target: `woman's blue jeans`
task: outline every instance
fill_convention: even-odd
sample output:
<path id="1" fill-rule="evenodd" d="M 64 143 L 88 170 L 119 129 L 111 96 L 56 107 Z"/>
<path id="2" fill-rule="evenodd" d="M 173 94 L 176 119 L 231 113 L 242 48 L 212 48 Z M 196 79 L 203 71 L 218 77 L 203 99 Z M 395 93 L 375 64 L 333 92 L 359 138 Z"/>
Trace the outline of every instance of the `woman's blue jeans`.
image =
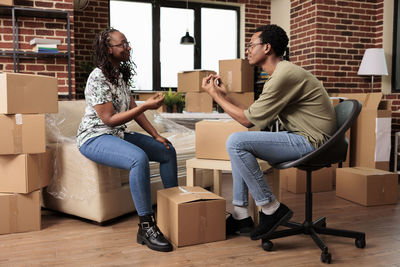
<path id="1" fill-rule="evenodd" d="M 161 143 L 149 136 L 138 133 L 131 134 L 125 133 L 124 139 L 111 135 L 103 135 L 89 139 L 80 148 L 80 152 L 85 156 L 94 162 L 112 167 L 129 170 L 129 183 L 132 196 L 139 217 L 153 213 L 151 199 L 150 174 L 149 161 L 155 161 L 160 163 L 160 175 L 165 188 L 173 187 L 178 185 L 177 178 L 177 166 L 176 151 L 170 143 L 170 149 L 168 149 Z"/>
<path id="2" fill-rule="evenodd" d="M 233 205 L 238 206 L 248 206 L 248 191 L 249 189 L 258 207 L 269 203 L 276 198 L 271 191 L 267 183 L 256 159 L 257 158 L 264 160 L 272 164 L 297 159 L 313 151 L 314 148 L 305 137 L 293 133 L 283 132 L 250 131 L 248 132 L 237 132 L 230 135 L 226 143 L 226 147 L 230 157 L 232 169 L 233 181 Z"/>

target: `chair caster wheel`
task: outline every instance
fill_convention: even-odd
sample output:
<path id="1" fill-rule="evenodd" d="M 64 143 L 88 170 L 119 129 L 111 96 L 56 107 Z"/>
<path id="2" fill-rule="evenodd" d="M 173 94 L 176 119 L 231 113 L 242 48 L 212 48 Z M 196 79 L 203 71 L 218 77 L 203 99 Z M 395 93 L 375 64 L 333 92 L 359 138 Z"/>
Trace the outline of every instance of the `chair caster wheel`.
<path id="1" fill-rule="evenodd" d="M 331 254 L 327 252 L 326 253 L 322 252 L 321 255 L 321 262 L 329 264 L 331 263 Z"/>
<path id="2" fill-rule="evenodd" d="M 361 238 L 363 239 L 356 239 L 355 242 L 355 246 L 358 248 L 363 248 L 367 245 L 366 244 L 365 238 Z"/>
<path id="3" fill-rule="evenodd" d="M 266 251 L 271 251 L 273 247 L 273 243 L 271 241 L 267 240 L 262 240 L 261 244 L 263 249 Z"/>

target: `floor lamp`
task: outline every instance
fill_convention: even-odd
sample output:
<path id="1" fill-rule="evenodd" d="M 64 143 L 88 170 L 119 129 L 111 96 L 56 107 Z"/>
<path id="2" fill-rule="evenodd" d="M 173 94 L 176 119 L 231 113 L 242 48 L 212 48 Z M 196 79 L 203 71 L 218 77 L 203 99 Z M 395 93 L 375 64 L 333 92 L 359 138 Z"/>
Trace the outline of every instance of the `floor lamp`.
<path id="1" fill-rule="evenodd" d="M 361 64 L 358 71 L 358 75 L 371 75 L 371 91 L 373 90 L 374 86 L 374 75 L 388 75 L 387 67 L 383 48 L 370 48 L 366 49 L 362 59 Z"/>

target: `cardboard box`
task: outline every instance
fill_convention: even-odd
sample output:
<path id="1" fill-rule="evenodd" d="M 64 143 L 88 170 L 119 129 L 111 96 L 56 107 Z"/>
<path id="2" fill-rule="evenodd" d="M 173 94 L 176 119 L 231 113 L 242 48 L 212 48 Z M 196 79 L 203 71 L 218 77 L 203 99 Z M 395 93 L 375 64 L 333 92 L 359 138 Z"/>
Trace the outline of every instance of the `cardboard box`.
<path id="1" fill-rule="evenodd" d="M 236 132 L 240 132 L 253 130 L 257 130 L 256 126 L 249 129 L 243 126 L 234 120 L 203 120 L 195 124 L 196 148 L 196 158 L 226 160 L 230 160 L 225 144 L 228 138 L 232 133 Z"/>
<path id="2" fill-rule="evenodd" d="M 47 153 L 34 154 L 4 155 L 0 156 L 0 192 L 21 193 L 29 193 L 48 185 L 52 176 L 53 165 L 52 162 L 52 157 L 50 151 L 45 152 Z"/>
<path id="3" fill-rule="evenodd" d="M 58 91 L 57 78 L 46 76 L 15 73 L 4 73 L 0 73 L 0 114 L 15 114 L 19 113 L 23 114 L 30 113 L 58 113 Z"/>
<path id="4" fill-rule="evenodd" d="M 370 93 L 366 94 L 341 94 L 336 96 L 351 99 L 358 99 L 363 105 L 361 112 L 356 122 L 352 128 L 351 139 L 350 166 L 361 166 L 386 170 L 389 171 L 389 166 L 391 143 L 391 111 L 390 104 L 386 101 L 381 101 L 383 94 L 381 93 Z"/>
<path id="5" fill-rule="evenodd" d="M 26 114 L 6 115 L 0 114 L 0 154 L 2 155 L 6 154 L 35 153 L 41 153 L 45 152 L 46 146 L 45 117 L 43 114 Z"/>
<path id="6" fill-rule="evenodd" d="M 201 86 L 202 84 L 202 79 L 207 76 L 211 74 L 216 74 L 216 72 L 209 70 L 194 70 L 190 71 L 186 71 L 178 73 L 178 86 L 177 91 L 180 92 L 199 92 L 203 91 Z"/>
<path id="7" fill-rule="evenodd" d="M 29 194 L 19 194 L 13 193 L 9 194 L 5 193 L 0 193 L 0 209 L 1 213 L 0 220 L 0 234 L 16 233 L 20 232 L 35 231 L 41 229 L 41 218 L 40 195 L 40 189 Z"/>
<path id="8" fill-rule="evenodd" d="M 226 236 L 225 223 L 225 217 L 226 201 L 221 197 L 200 187 L 191 187 L 182 186 L 157 191 L 157 223 L 160 229 L 163 233 L 175 246 L 179 247 L 216 241 L 225 240 Z"/>
<path id="9" fill-rule="evenodd" d="M 230 93 L 229 92 L 229 97 L 242 104 L 247 108 L 254 103 L 255 99 L 254 98 L 254 92 L 236 93 L 232 93 L 234 92 Z"/>
<path id="10" fill-rule="evenodd" d="M 197 92 L 189 92 L 185 94 L 185 103 L 186 111 L 189 112 L 202 112 L 211 113 L 213 110 L 213 100 L 211 96 L 208 93 L 204 92 L 199 93 Z"/>
<path id="11" fill-rule="evenodd" d="M 248 60 L 242 59 L 234 59 L 230 60 L 219 60 L 219 74 L 223 83 L 224 83 L 226 87 L 229 92 L 254 92 L 254 68 L 249 64 Z"/>
<path id="12" fill-rule="evenodd" d="M 336 196 L 352 201 L 365 206 L 369 206 L 389 204 L 397 204 L 398 200 L 398 174 L 393 173 L 382 170 L 363 167 L 354 167 L 350 168 L 338 168 L 336 171 Z"/>
<path id="13" fill-rule="evenodd" d="M 0 6 L 13 6 L 14 4 L 14 0 L 0 0 Z"/>
<path id="14" fill-rule="evenodd" d="M 290 168 L 288 169 L 279 170 L 280 182 L 280 188 L 282 188 L 293 193 L 306 193 L 306 171 L 300 170 L 296 168 Z M 335 167 L 331 167 L 329 168 L 323 168 L 319 170 L 312 172 L 312 192 L 320 192 L 329 191 L 333 190 L 333 179 L 335 172 Z"/>

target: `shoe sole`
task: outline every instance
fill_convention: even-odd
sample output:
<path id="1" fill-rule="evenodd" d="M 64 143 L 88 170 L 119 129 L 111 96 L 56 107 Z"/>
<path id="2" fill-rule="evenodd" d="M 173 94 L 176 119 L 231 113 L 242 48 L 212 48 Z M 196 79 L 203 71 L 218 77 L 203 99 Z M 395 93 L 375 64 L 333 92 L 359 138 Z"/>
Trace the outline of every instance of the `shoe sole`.
<path id="1" fill-rule="evenodd" d="M 169 252 L 173 250 L 173 248 L 172 246 L 168 247 L 162 247 L 154 246 L 151 244 L 145 239 L 140 236 L 137 236 L 137 243 L 141 244 L 142 245 L 147 245 L 147 247 L 153 250 L 163 252 Z"/>
<path id="2" fill-rule="evenodd" d="M 266 233 L 258 236 L 252 237 L 251 236 L 251 240 L 257 240 L 266 238 L 275 231 L 276 228 L 280 225 L 284 224 L 290 220 L 293 215 L 293 213 L 290 209 L 270 230 Z"/>

